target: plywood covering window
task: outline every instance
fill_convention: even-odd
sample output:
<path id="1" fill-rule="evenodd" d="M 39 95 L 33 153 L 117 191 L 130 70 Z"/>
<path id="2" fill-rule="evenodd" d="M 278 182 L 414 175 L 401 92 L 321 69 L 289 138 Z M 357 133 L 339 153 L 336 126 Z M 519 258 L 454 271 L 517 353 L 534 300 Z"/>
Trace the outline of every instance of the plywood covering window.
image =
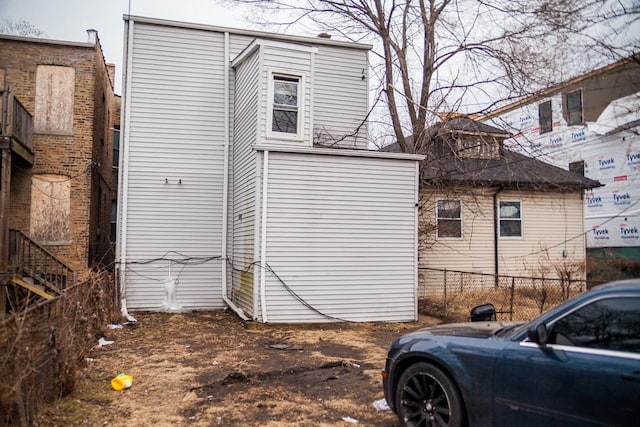
<path id="1" fill-rule="evenodd" d="M 551 100 L 543 102 L 538 105 L 539 109 L 539 133 L 541 134 L 551 132 L 553 127 L 552 124 L 552 107 Z"/>
<path id="2" fill-rule="evenodd" d="M 292 76 L 288 75 L 272 74 L 270 85 L 270 99 L 271 97 L 269 112 L 271 122 L 269 128 L 271 136 L 278 137 L 284 137 L 287 139 L 297 139 L 301 137 L 302 101 L 301 91 L 302 85 L 302 76 Z"/>
<path id="3" fill-rule="evenodd" d="M 521 201 L 499 201 L 499 207 L 500 237 L 517 238 L 522 237 L 522 216 Z"/>
<path id="4" fill-rule="evenodd" d="M 35 107 L 34 128 L 35 132 L 68 135 L 73 134 L 73 117 L 75 74 L 75 70 L 70 67 L 43 65 L 38 65 L 36 73 L 36 92 Z"/>
<path id="5" fill-rule="evenodd" d="M 462 225 L 461 204 L 461 200 L 438 200 L 436 209 L 437 223 L 437 238 L 462 238 Z"/>
<path id="6" fill-rule="evenodd" d="M 67 244 L 70 240 L 69 218 L 70 212 L 70 179 L 65 175 L 41 174 L 32 176 L 31 216 L 30 233 L 32 238 L 38 242 L 48 244 Z"/>

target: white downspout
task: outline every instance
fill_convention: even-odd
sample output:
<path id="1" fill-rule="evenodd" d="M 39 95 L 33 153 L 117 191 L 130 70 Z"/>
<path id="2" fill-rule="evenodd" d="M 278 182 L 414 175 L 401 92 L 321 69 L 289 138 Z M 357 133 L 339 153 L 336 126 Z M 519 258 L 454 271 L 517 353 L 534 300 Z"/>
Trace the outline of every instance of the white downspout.
<path id="1" fill-rule="evenodd" d="M 129 321 L 136 322 L 136 319 L 128 313 L 126 299 L 126 274 L 127 256 L 126 252 L 127 244 L 128 192 L 128 161 L 130 128 L 129 119 L 131 104 L 131 76 L 132 50 L 131 46 L 133 38 L 134 21 L 129 18 L 127 22 L 126 49 L 125 67 L 123 74 L 125 83 L 124 90 L 123 122 L 124 128 L 121 134 L 121 157 L 119 161 L 119 194 L 121 194 L 120 201 L 118 208 L 120 212 L 118 224 L 119 231 L 118 233 L 119 241 L 117 247 L 119 249 L 116 255 L 117 265 L 119 268 L 121 314 Z"/>
<path id="2" fill-rule="evenodd" d="M 222 214 L 222 242 L 221 255 L 222 269 L 222 299 L 240 318 L 246 321 L 250 320 L 244 313 L 242 309 L 236 306 L 227 296 L 227 282 L 228 278 L 227 271 L 227 261 L 228 263 L 227 250 L 228 220 L 229 170 L 230 142 L 230 93 L 229 80 L 230 76 L 229 69 L 230 53 L 229 32 L 224 32 L 224 58 L 223 62 L 224 66 L 224 153 L 223 176 L 223 191 Z"/>
<path id="3" fill-rule="evenodd" d="M 263 177 L 262 184 L 262 198 L 261 233 L 261 280 L 260 285 L 261 307 L 263 323 L 268 323 L 266 297 L 266 249 L 267 227 L 267 207 L 268 195 L 267 191 L 268 187 L 268 179 L 269 171 L 268 167 L 269 151 L 265 150 L 263 153 L 263 169 L 262 173 Z"/>

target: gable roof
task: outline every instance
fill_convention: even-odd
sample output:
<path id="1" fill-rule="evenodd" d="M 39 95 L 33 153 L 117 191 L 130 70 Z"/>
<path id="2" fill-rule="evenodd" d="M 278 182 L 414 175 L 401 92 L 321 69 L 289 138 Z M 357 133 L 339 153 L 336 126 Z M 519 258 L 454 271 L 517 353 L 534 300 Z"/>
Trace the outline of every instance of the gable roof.
<path id="1" fill-rule="evenodd" d="M 421 165 L 421 182 L 433 185 L 449 186 L 461 184 L 480 187 L 499 186 L 505 188 L 527 190 L 548 190 L 579 191 L 602 186 L 599 182 L 528 156 L 523 155 L 502 147 L 502 140 L 512 136 L 503 130 L 468 118 L 459 117 L 445 122 L 440 122 L 427 129 L 427 147 L 422 154 L 427 154 Z M 475 158 L 456 155 L 448 146 L 445 137 L 449 134 L 468 136 L 490 137 L 500 139 L 500 156 L 496 158 Z M 382 147 L 381 151 L 392 152 L 402 152 L 398 142 Z M 407 144 L 413 147 L 413 137 L 407 137 Z"/>

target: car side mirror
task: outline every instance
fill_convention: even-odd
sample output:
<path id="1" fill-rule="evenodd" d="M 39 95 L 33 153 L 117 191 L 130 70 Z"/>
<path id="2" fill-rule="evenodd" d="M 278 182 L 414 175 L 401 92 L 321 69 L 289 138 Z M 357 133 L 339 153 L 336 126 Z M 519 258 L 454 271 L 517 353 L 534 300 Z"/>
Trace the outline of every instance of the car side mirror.
<path id="1" fill-rule="evenodd" d="M 484 304 L 477 306 L 473 307 L 470 312 L 469 320 L 473 322 L 480 321 L 496 321 L 496 310 L 493 304 Z"/>
<path id="2" fill-rule="evenodd" d="M 534 327 L 530 327 L 527 331 L 527 335 L 529 340 L 540 345 L 546 345 L 548 341 L 548 331 L 546 326 L 543 322 Z"/>

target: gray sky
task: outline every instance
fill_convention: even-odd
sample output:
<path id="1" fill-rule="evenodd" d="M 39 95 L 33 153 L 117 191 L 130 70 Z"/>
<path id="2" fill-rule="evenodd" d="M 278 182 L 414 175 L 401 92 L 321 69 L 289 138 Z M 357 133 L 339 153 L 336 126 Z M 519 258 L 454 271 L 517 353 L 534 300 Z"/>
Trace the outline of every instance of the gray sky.
<path id="1" fill-rule="evenodd" d="M 213 0 L 0 0 L 0 18 L 9 20 L 15 23 L 22 20 L 28 21 L 47 34 L 48 38 L 57 40 L 87 42 L 87 29 L 97 29 L 106 61 L 117 65 L 115 93 L 121 94 L 121 81 L 124 27 L 122 17 L 129 12 L 133 15 L 231 27 L 244 28 L 248 27 L 238 10 L 225 8 Z"/>

